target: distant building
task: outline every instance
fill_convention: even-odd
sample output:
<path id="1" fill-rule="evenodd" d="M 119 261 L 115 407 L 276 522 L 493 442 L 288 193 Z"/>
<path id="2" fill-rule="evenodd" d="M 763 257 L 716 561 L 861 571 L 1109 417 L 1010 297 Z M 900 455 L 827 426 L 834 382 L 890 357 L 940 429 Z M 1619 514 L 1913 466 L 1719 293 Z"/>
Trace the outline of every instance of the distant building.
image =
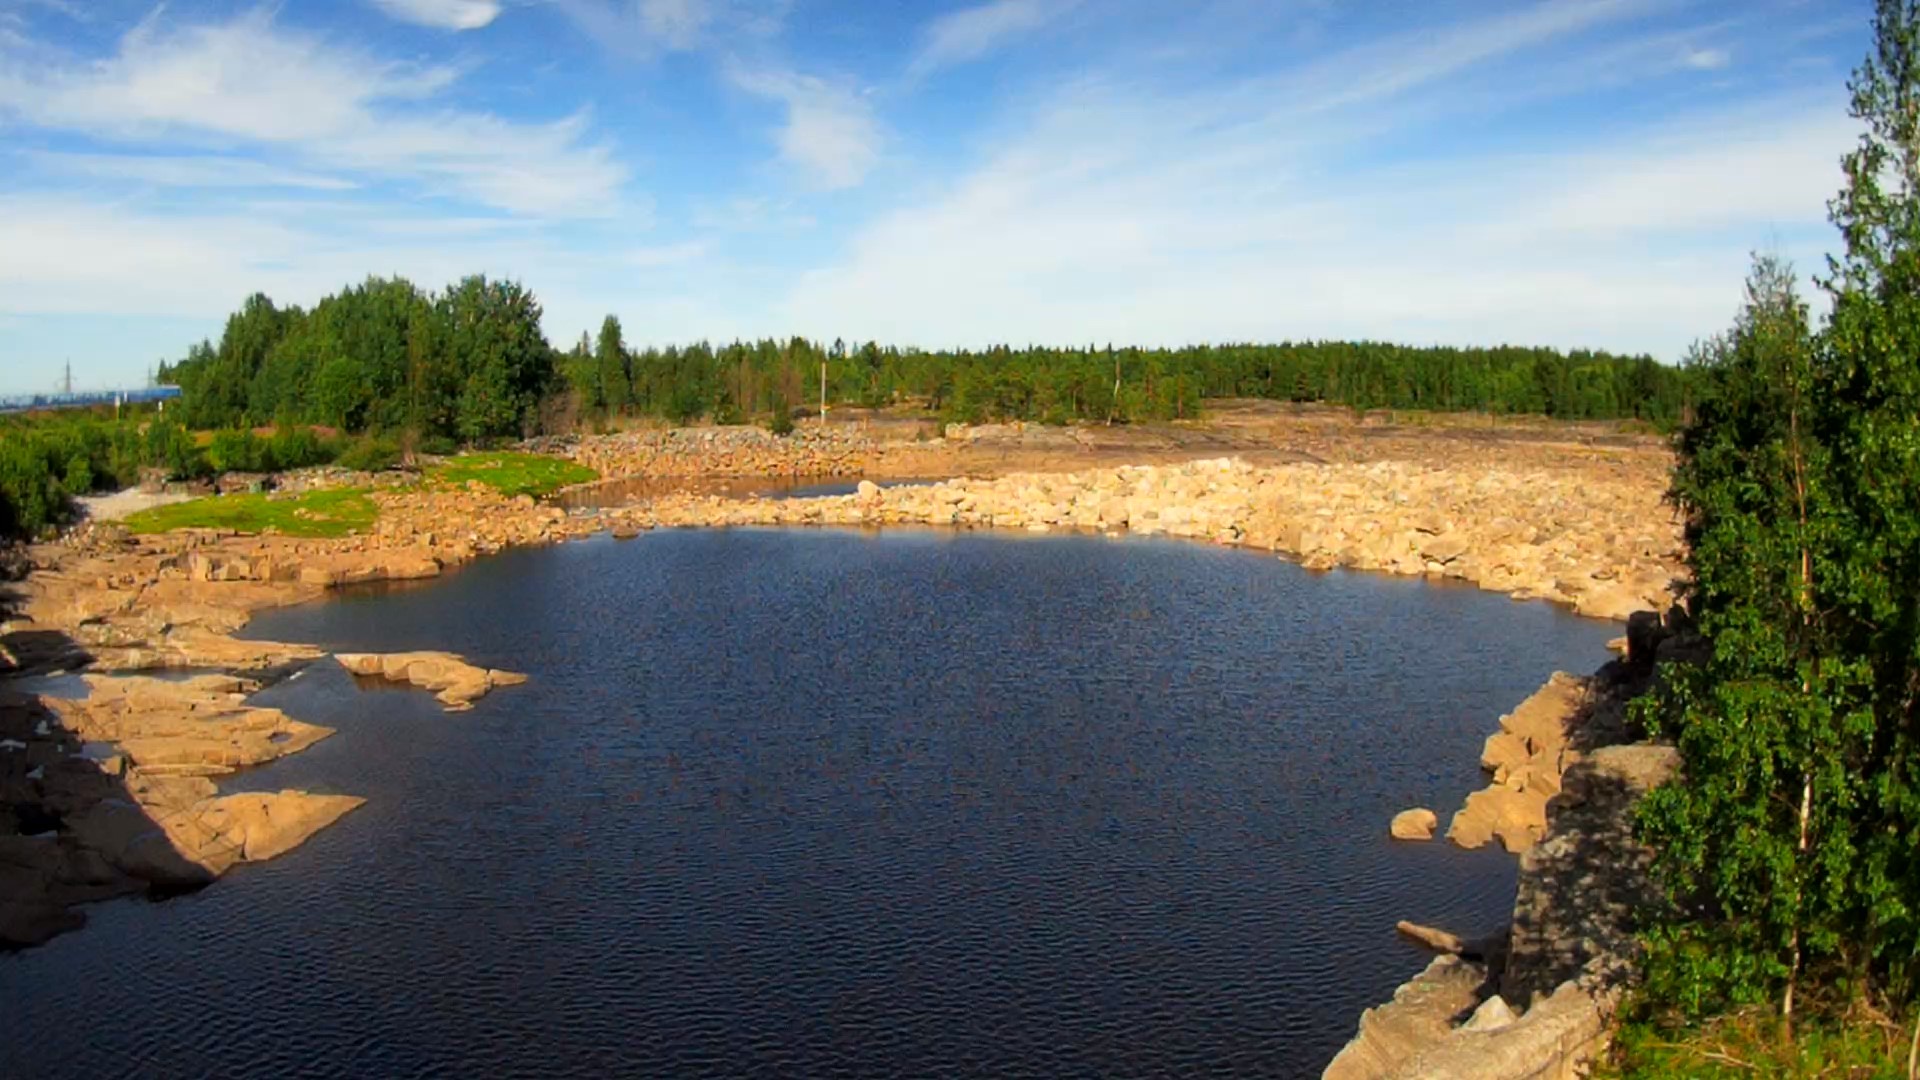
<path id="1" fill-rule="evenodd" d="M 174 386 L 157 386 L 142 389 L 87 392 L 53 393 L 0 397 L 0 414 L 48 410 L 159 403 L 175 399 L 181 396 L 181 388 Z"/>

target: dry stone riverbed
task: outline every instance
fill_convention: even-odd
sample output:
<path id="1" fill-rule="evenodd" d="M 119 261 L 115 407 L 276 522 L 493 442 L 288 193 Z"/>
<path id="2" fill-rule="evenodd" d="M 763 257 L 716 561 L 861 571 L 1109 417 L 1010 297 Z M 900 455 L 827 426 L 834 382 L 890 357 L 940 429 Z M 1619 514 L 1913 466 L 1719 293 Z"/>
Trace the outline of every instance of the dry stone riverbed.
<path id="1" fill-rule="evenodd" d="M 1425 962 L 1390 930 L 1400 918 L 1482 934 L 1511 916 L 1516 869 L 1507 853 L 1390 840 L 1385 823 L 1411 805 L 1451 810 L 1487 780 L 1478 763 L 1493 722 L 1559 670 L 1592 670 L 1619 625 L 1431 576 L 1314 572 L 1255 551 L 1152 538 L 893 528 L 670 530 L 509 551 L 428 581 L 346 587 L 329 603 L 275 608 L 333 585 L 262 573 L 260 614 L 204 629 L 238 654 L 374 654 L 450 649 L 471 664 L 428 658 L 307 663 L 244 702 L 333 732 L 300 752 L 221 777 L 228 796 L 291 789 L 367 800 L 296 850 L 185 897 L 92 905 L 87 929 L 0 959 L 0 998 L 9 1003 L 0 1074 L 651 1074 L 1316 1075 L 1353 1032 L 1355 1019 Z M 813 502 L 873 517 L 890 505 L 959 507 L 939 486 Z M 179 554 L 184 578 L 240 576 L 225 547 Z M 403 517 L 383 523 L 385 552 L 492 543 L 449 530 L 402 548 Z M 528 535 L 571 527 L 527 508 Z M 212 639 L 161 636 L 185 655 Z"/>

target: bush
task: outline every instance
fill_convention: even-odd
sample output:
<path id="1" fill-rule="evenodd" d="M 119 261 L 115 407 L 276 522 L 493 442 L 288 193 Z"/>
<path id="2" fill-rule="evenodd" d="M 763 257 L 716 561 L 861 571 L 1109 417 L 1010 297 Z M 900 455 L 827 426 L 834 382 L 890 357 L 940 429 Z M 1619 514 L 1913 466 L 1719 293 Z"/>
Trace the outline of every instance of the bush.
<path id="1" fill-rule="evenodd" d="M 210 467 L 217 473 L 262 471 L 271 467 L 263 460 L 268 456 L 265 444 L 248 430 L 238 429 L 225 429 L 215 433 L 205 453 Z"/>
<path id="2" fill-rule="evenodd" d="M 169 478 L 184 479 L 203 477 L 211 473 L 211 466 L 194 442 L 192 436 L 178 423 L 165 417 L 154 419 L 148 427 L 145 438 L 144 464 L 163 470 Z"/>
<path id="3" fill-rule="evenodd" d="M 796 429 L 791 409 L 783 403 L 778 403 L 769 418 L 767 426 L 768 431 L 774 435 L 783 437 L 791 434 Z"/>
<path id="4" fill-rule="evenodd" d="M 336 463 L 345 468 L 356 471 L 375 472 L 391 469 L 397 466 L 401 459 L 401 451 L 396 442 L 390 439 L 368 436 L 354 441 L 337 456 Z"/>
<path id="5" fill-rule="evenodd" d="M 276 471 L 303 468 L 330 463 L 335 459 L 341 447 L 324 443 L 310 428 L 282 425 L 266 445 L 262 467 Z"/>

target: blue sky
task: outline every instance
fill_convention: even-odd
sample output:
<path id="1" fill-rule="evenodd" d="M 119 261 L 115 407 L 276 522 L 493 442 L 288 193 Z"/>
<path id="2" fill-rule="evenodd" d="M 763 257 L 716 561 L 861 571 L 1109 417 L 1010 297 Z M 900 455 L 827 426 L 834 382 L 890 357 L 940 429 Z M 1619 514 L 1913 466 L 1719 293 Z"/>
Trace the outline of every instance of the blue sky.
<path id="1" fill-rule="evenodd" d="M 158 359 L 178 357 L 254 290 L 301 305 L 370 274 L 401 274 L 433 289 L 474 271 L 524 280 L 544 302 L 548 337 L 564 344 L 614 312 L 636 344 L 791 334 L 927 346 L 1362 337 L 1424 343 L 1533 343 L 1646 351 L 1668 360 L 1729 321 L 1751 250 L 1779 250 L 1811 272 L 1833 244 L 1824 211 L 1857 128 L 1846 116 L 1844 80 L 1869 43 L 1866 0 L 972 0 L 287 0 L 281 3 L 0 0 L 0 392 L 50 389 L 68 359 L 79 387 L 137 383 Z"/>

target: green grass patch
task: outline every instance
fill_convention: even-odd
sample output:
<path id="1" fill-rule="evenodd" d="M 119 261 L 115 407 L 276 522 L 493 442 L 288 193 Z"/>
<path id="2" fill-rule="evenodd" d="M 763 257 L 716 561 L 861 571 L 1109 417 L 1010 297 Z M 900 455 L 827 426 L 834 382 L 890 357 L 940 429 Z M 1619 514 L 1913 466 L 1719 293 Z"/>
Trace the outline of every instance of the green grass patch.
<path id="1" fill-rule="evenodd" d="M 1806 1018 L 1797 1023 L 1793 1041 L 1786 1040 L 1777 1017 L 1770 1013 L 1749 1013 L 1719 1018 L 1693 1030 L 1671 1031 L 1644 1024 L 1627 1024 L 1618 1032 L 1610 1059 L 1594 1075 L 1615 1080 L 1663 1080 L 1683 1078 L 1794 1078 L 1843 1077 L 1852 1080 L 1906 1080 L 1912 1027 L 1875 1015 L 1857 1015 L 1846 1019 Z"/>
<path id="2" fill-rule="evenodd" d="M 379 510 L 363 489 L 313 491 L 278 497 L 268 494 L 237 494 L 204 498 L 152 508 L 129 516 L 123 523 L 135 534 L 151 534 L 189 528 L 219 529 L 258 534 L 271 528 L 291 537 L 340 537 L 372 526 Z"/>
<path id="3" fill-rule="evenodd" d="M 566 459 L 526 453 L 504 451 L 462 454 L 434 467 L 428 475 L 434 482 L 463 487 L 471 481 L 478 481 L 508 496 L 528 495 L 539 497 L 567 486 L 599 479 L 596 472 Z"/>

